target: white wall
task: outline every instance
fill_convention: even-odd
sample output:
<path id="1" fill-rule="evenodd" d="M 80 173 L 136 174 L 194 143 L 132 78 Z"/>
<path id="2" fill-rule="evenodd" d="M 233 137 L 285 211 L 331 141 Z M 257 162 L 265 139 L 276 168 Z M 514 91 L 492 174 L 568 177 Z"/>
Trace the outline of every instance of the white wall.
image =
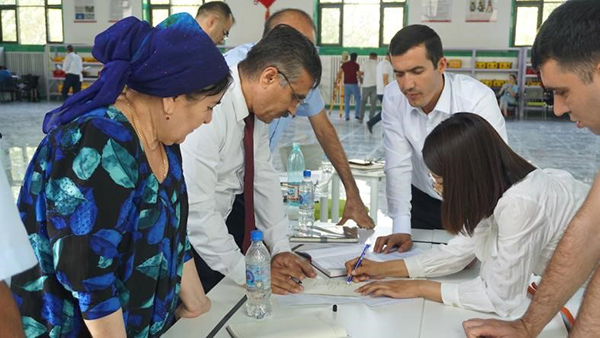
<path id="1" fill-rule="evenodd" d="M 232 28 L 228 39 L 225 44 L 233 46 L 249 42 L 255 42 L 261 38 L 265 19 L 265 7 L 261 4 L 254 5 L 254 1 L 250 0 L 228 0 L 227 2 L 231 8 L 236 19 L 236 23 Z M 273 13 L 278 10 L 286 8 L 297 8 L 307 12 L 312 18 L 314 10 L 314 0 L 276 0 L 270 8 L 270 12 Z"/>
<path id="2" fill-rule="evenodd" d="M 440 36 L 445 49 L 462 48 L 477 48 L 500 49 L 509 48 L 509 40 L 511 23 L 512 1 L 508 0 L 497 0 L 498 12 L 497 22 L 487 23 L 465 22 L 466 13 L 468 1 L 462 0 L 460 1 L 453 1 L 451 22 L 441 23 L 424 23 L 434 29 Z M 421 24 L 422 0 L 409 0 L 408 24 Z"/>
<path id="3" fill-rule="evenodd" d="M 95 4 L 95 8 L 96 22 L 74 22 L 75 16 L 74 0 L 63 0 L 64 43 L 68 43 L 92 45 L 97 34 L 103 31 L 113 24 L 115 22 L 109 22 L 109 5 L 110 1 L 106 0 L 94 0 Z M 132 15 L 142 19 L 142 0 L 129 0 L 132 7 Z"/>

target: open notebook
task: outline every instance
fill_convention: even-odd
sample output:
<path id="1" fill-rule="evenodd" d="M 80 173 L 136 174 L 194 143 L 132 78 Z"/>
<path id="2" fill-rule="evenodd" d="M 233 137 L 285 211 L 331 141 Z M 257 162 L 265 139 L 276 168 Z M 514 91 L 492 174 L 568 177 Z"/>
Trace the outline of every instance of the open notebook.
<path id="1" fill-rule="evenodd" d="M 354 244 L 352 245 L 348 245 L 308 250 L 299 250 L 311 256 L 313 266 L 318 269 L 329 277 L 334 277 L 347 276 L 344 263 L 359 256 L 364 248 L 364 245 L 360 244 Z M 370 251 L 365 255 L 365 258 L 380 262 L 406 258 L 420 253 L 421 251 L 417 249 L 413 249 L 407 252 L 401 253 L 395 252 L 387 254 L 377 254 Z"/>
<path id="2" fill-rule="evenodd" d="M 279 338 L 283 337 L 290 338 L 303 338 L 307 337 L 316 338 L 344 338 L 348 336 L 347 332 L 340 324 L 335 322 L 324 312 L 319 312 L 308 315 L 284 317 L 285 318 L 267 318 L 264 320 L 228 325 L 227 330 L 231 337 L 236 338 Z"/>

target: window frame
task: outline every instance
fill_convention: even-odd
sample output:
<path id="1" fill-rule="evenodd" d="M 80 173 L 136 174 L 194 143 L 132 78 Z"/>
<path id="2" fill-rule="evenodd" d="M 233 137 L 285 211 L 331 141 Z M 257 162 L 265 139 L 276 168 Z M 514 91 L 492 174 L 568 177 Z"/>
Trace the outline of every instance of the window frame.
<path id="1" fill-rule="evenodd" d="M 0 13 L 4 10 L 14 10 L 15 14 L 16 41 L 3 41 L 2 23 L 2 19 L 0 15 L 0 43 L 5 44 L 17 45 L 22 44 L 20 40 L 19 13 L 19 7 L 43 7 L 44 9 L 45 22 L 46 40 L 46 44 L 53 43 L 64 43 L 64 17 L 63 0 L 61 0 L 61 4 L 49 4 L 48 1 L 50 0 L 44 0 L 44 5 L 19 5 L 19 0 L 15 0 L 15 4 L 5 5 L 0 5 Z M 50 41 L 49 26 L 48 14 L 50 9 L 57 9 L 61 11 L 61 17 L 63 17 L 61 30 L 63 39 L 60 41 Z"/>
<path id="2" fill-rule="evenodd" d="M 517 32 L 516 28 L 517 20 L 517 13 L 519 8 L 530 7 L 537 7 L 538 11 L 536 28 L 539 29 L 543 23 L 543 12 L 545 3 L 555 3 L 559 1 L 555 0 L 525 0 L 523 1 L 513 0 L 512 13 L 511 33 L 510 38 L 511 38 L 510 45 L 512 47 L 531 47 L 532 45 L 516 45 Z"/>
<path id="3" fill-rule="evenodd" d="M 152 25 L 153 25 L 153 20 L 152 13 L 154 9 L 164 9 L 168 10 L 169 17 L 172 13 L 172 7 L 175 6 L 182 6 L 180 5 L 174 5 L 172 4 L 172 0 L 169 0 L 169 4 L 152 4 L 152 0 L 146 0 L 147 2 L 147 12 L 148 17 L 147 21 Z M 201 6 L 207 2 L 207 0 L 199 0 L 202 2 L 197 6 Z"/>
<path id="4" fill-rule="evenodd" d="M 319 0 L 316 0 L 316 7 L 315 5 L 317 22 L 317 45 L 325 47 L 357 48 L 360 47 L 350 46 L 344 46 L 343 34 L 344 16 L 344 8 L 346 4 L 346 0 L 342 0 L 338 3 L 323 3 Z M 322 43 L 321 38 L 322 25 L 323 25 L 322 19 L 323 17 L 322 12 L 324 8 L 338 8 L 340 12 L 339 29 L 338 44 Z M 383 25 L 385 9 L 388 8 L 403 8 L 403 27 L 407 25 L 408 11 L 408 0 L 401 2 L 385 2 L 385 0 L 379 0 L 380 11 L 378 41 L 378 46 L 366 47 L 364 48 L 387 48 L 389 44 L 384 44 L 383 39 L 384 29 Z M 356 5 L 355 3 L 351 3 L 349 4 Z"/>

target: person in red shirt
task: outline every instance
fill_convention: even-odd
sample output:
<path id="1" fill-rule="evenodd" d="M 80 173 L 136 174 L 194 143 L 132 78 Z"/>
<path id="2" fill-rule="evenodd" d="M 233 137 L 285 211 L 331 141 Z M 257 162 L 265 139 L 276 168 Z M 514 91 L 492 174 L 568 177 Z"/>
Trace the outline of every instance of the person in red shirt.
<path id="1" fill-rule="evenodd" d="M 350 118 L 349 117 L 350 109 L 349 105 L 351 96 L 354 96 L 355 100 L 355 118 L 360 121 L 360 111 L 361 97 L 360 90 L 358 85 L 360 77 L 359 73 L 360 65 L 356 62 L 357 58 L 357 53 L 350 53 L 350 60 L 343 63 L 336 77 L 336 84 L 338 84 L 343 72 L 344 92 L 345 118 L 347 122 Z"/>

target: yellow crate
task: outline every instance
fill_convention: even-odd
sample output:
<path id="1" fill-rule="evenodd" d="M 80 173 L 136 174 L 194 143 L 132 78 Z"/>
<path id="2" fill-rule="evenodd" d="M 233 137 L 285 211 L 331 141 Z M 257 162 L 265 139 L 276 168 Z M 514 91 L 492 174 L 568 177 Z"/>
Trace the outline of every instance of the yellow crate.
<path id="1" fill-rule="evenodd" d="M 484 79 L 480 80 L 481 82 L 489 87 L 491 87 L 493 83 L 493 80 L 489 80 Z"/>
<path id="2" fill-rule="evenodd" d="M 448 68 L 461 68 L 462 66 L 462 60 L 458 60 L 454 59 L 448 61 Z"/>
<path id="3" fill-rule="evenodd" d="M 475 68 L 478 69 L 485 69 L 486 67 L 486 62 L 475 62 Z"/>
<path id="4" fill-rule="evenodd" d="M 507 81 L 505 80 L 493 80 L 492 87 L 502 87 Z"/>
<path id="5" fill-rule="evenodd" d="M 511 69 L 512 67 L 512 62 L 499 62 L 498 64 L 498 68 L 501 69 Z"/>
<path id="6" fill-rule="evenodd" d="M 498 62 L 487 62 L 486 64 L 486 68 L 489 69 L 498 69 Z"/>

